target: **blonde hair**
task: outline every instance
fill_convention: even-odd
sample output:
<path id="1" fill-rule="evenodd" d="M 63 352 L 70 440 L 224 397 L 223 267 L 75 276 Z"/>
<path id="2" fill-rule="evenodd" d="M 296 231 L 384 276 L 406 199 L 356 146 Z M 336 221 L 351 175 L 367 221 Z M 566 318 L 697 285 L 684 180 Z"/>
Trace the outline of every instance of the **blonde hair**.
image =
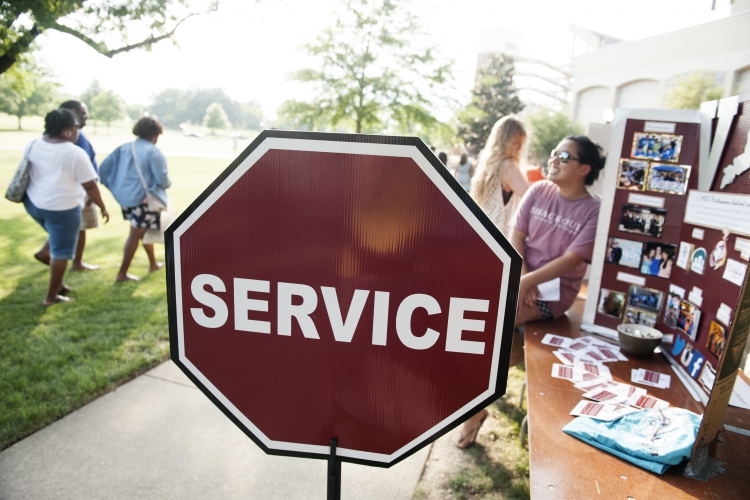
<path id="1" fill-rule="evenodd" d="M 527 135 L 524 125 L 515 115 L 508 115 L 497 121 L 493 127 L 487 142 L 480 154 L 477 170 L 472 180 L 470 194 L 481 207 L 485 208 L 491 183 L 498 179 L 502 182 L 507 181 L 511 168 L 519 168 L 523 148 Z"/>

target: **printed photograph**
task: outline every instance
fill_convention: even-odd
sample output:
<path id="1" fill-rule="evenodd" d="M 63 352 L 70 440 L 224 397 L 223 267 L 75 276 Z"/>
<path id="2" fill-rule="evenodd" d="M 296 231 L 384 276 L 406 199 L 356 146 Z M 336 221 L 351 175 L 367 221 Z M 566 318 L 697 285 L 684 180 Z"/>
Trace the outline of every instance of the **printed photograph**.
<path id="1" fill-rule="evenodd" d="M 680 308 L 676 328 L 684 333 L 693 341 L 695 341 L 697 333 L 700 316 L 700 309 L 694 305 L 684 300 L 681 300 Z"/>
<path id="2" fill-rule="evenodd" d="M 618 188 L 635 191 L 644 191 L 649 169 L 649 162 L 641 160 L 621 159 L 620 164 L 620 168 L 618 178 Z"/>
<path id="3" fill-rule="evenodd" d="M 705 248 L 700 247 L 695 249 L 692 253 L 690 261 L 690 270 L 698 274 L 703 274 L 706 262 L 707 253 Z"/>
<path id="4" fill-rule="evenodd" d="M 631 155 L 632 158 L 661 161 L 678 162 L 683 136 L 665 134 L 643 133 L 639 132 L 634 134 L 634 138 Z"/>
<path id="5" fill-rule="evenodd" d="M 660 291 L 635 285 L 630 285 L 628 293 L 628 306 L 634 307 L 656 313 L 658 314 L 662 305 L 664 293 Z"/>
<path id="6" fill-rule="evenodd" d="M 619 230 L 653 237 L 657 239 L 661 237 L 666 218 L 667 212 L 665 209 L 637 206 L 639 205 L 624 204 L 622 208 L 619 224 Z"/>
<path id="7" fill-rule="evenodd" d="M 680 307 L 682 299 L 679 295 L 671 293 L 668 296 L 666 306 L 665 308 L 664 323 L 673 328 L 677 326 L 678 321 L 680 312 Z"/>
<path id="8" fill-rule="evenodd" d="M 601 289 L 600 298 L 597 310 L 602 314 L 618 318 L 618 319 L 622 317 L 623 311 L 625 305 L 626 299 L 625 293 L 606 289 Z"/>
<path id="9" fill-rule="evenodd" d="M 726 329 L 721 325 L 715 321 L 711 321 L 706 346 L 707 349 L 718 358 L 720 358 L 724 350 L 726 343 Z"/>
<path id="10" fill-rule="evenodd" d="M 624 323 L 638 324 L 654 328 L 656 327 L 657 319 L 657 314 L 647 311 L 635 308 L 636 307 L 627 307 L 625 311 Z"/>
<path id="11" fill-rule="evenodd" d="M 672 269 L 677 251 L 676 246 L 664 243 L 656 242 L 647 242 L 644 245 L 640 270 L 643 274 L 665 278 L 670 278 Z"/>
<path id="12" fill-rule="evenodd" d="M 644 243 L 615 237 L 609 237 L 605 258 L 605 262 L 624 266 L 636 269 L 640 267 Z"/>
<path id="13" fill-rule="evenodd" d="M 649 171 L 648 180 L 646 191 L 652 191 L 671 194 L 684 195 L 687 190 L 690 171 L 690 166 L 686 165 L 667 165 L 653 163 Z"/>

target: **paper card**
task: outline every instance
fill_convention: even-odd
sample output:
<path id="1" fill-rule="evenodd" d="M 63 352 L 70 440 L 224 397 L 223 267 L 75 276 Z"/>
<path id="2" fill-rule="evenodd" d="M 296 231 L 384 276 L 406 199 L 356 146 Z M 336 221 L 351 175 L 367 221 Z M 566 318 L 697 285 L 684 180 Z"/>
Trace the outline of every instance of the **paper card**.
<path id="1" fill-rule="evenodd" d="M 576 360 L 573 369 L 573 382 L 581 382 L 598 378 L 609 380 L 612 380 L 612 376 L 609 368 L 603 365 L 596 363 L 578 360 Z"/>
<path id="2" fill-rule="evenodd" d="M 616 279 L 620 281 L 641 286 L 645 286 L 646 282 L 645 277 L 638 276 L 627 273 L 622 272 L 618 272 Z"/>
<path id="3" fill-rule="evenodd" d="M 602 354 L 597 348 L 591 348 L 587 350 L 582 353 L 589 358 L 601 363 L 607 360 L 607 357 Z"/>
<path id="4" fill-rule="evenodd" d="M 690 258 L 694 247 L 695 246 L 691 244 L 683 241 L 680 244 L 677 258 L 675 263 L 677 267 L 688 270 L 690 265 Z"/>
<path id="5" fill-rule="evenodd" d="M 628 361 L 628 358 L 621 353 L 619 349 L 615 349 L 600 347 L 598 347 L 599 352 L 604 355 L 607 359 L 607 361 Z"/>
<path id="6" fill-rule="evenodd" d="M 611 389 L 618 393 L 623 394 L 629 397 L 629 398 L 635 396 L 646 395 L 647 393 L 646 389 L 641 388 L 637 387 L 627 384 L 619 383 L 615 383 L 616 385 Z"/>
<path id="7" fill-rule="evenodd" d="M 569 366 L 573 366 L 575 362 L 576 358 L 574 354 L 566 351 L 559 350 L 552 353 L 565 365 Z"/>
<path id="8" fill-rule="evenodd" d="M 703 299 L 701 294 L 696 294 L 695 290 L 693 290 L 689 293 L 688 297 L 688 301 L 692 303 L 698 307 L 702 307 L 702 301 Z"/>
<path id="9" fill-rule="evenodd" d="M 685 207 L 684 222 L 705 228 L 711 228 L 720 230 L 727 229 L 733 233 L 744 236 L 750 236 L 750 195 L 737 193 L 715 192 L 703 192 L 690 189 Z"/>
<path id="10" fill-rule="evenodd" d="M 703 240 L 705 234 L 705 230 L 703 229 L 698 228 L 694 228 L 692 232 L 692 238 L 699 240 Z"/>
<path id="11" fill-rule="evenodd" d="M 671 344 L 673 344 L 674 340 L 674 334 L 663 334 L 662 341 L 662 343 Z"/>
<path id="12" fill-rule="evenodd" d="M 673 284 L 670 284 L 669 291 L 673 294 L 678 295 L 679 297 L 684 299 L 685 297 L 686 290 L 685 289 Z"/>
<path id="13" fill-rule="evenodd" d="M 589 343 L 581 341 L 582 340 L 578 339 L 567 347 L 567 349 L 577 351 L 589 348 Z"/>
<path id="14" fill-rule="evenodd" d="M 663 133 L 674 134 L 676 129 L 676 123 L 672 122 L 662 122 L 646 121 L 644 127 L 644 132 L 650 132 Z"/>
<path id="15" fill-rule="evenodd" d="M 734 249 L 741 252 L 742 253 L 746 252 L 750 253 L 750 240 L 739 237 L 735 239 L 735 244 Z"/>
<path id="16" fill-rule="evenodd" d="M 574 386 L 578 389 L 588 392 L 592 390 L 598 389 L 602 389 L 610 387 L 615 387 L 618 383 L 610 380 L 602 379 L 596 379 L 588 381 L 576 383 Z"/>
<path id="17" fill-rule="evenodd" d="M 750 250 L 744 250 L 746 251 L 742 251 L 740 255 L 740 258 L 744 260 L 750 260 Z"/>
<path id="18" fill-rule="evenodd" d="M 626 404 L 630 398 L 626 395 L 618 393 L 614 391 L 607 389 L 594 389 L 594 390 L 584 393 L 583 397 L 599 402 L 615 403 Z"/>
<path id="19" fill-rule="evenodd" d="M 628 414 L 636 412 L 640 410 L 624 405 L 599 403 L 585 400 L 581 400 L 569 414 L 576 416 L 585 416 L 604 421 L 612 421 L 622 417 Z"/>
<path id="20" fill-rule="evenodd" d="M 540 294 L 539 300 L 549 302 L 560 301 L 560 278 L 556 278 L 550 281 L 538 284 L 537 289 L 539 290 Z"/>
<path id="21" fill-rule="evenodd" d="M 632 382 L 659 388 L 669 388 L 671 381 L 671 376 L 664 374 L 643 369 L 631 369 L 631 380 Z"/>
<path id="22" fill-rule="evenodd" d="M 733 390 L 730 398 L 729 405 L 746 409 L 750 409 L 750 386 L 741 376 L 737 375 Z"/>
<path id="23" fill-rule="evenodd" d="M 727 259 L 726 267 L 724 273 L 722 277 L 726 280 L 731 282 L 741 287 L 743 285 L 745 274 L 747 270 L 747 265 L 735 260 L 731 259 Z"/>
<path id="24" fill-rule="evenodd" d="M 637 205 L 653 207 L 658 208 L 663 208 L 666 200 L 662 197 L 647 195 L 636 193 L 629 193 L 628 198 L 628 203 Z"/>
<path id="25" fill-rule="evenodd" d="M 722 323 L 726 326 L 729 326 L 731 321 L 732 309 L 727 304 L 721 303 L 717 311 L 716 315 L 716 319 Z"/>
<path id="26" fill-rule="evenodd" d="M 547 333 L 542 340 L 542 344 L 546 345 L 550 345 L 563 348 L 567 348 L 571 344 L 573 343 L 573 339 L 565 337 L 558 336 L 553 334 Z"/>
<path id="27" fill-rule="evenodd" d="M 644 395 L 636 396 L 638 395 L 632 397 L 628 400 L 628 404 L 635 407 L 645 409 L 664 409 L 669 407 L 671 403 L 651 396 Z"/>
<path id="28" fill-rule="evenodd" d="M 693 286 L 691 293 L 695 295 L 695 296 L 702 297 L 702 289 L 696 286 Z"/>
<path id="29" fill-rule="evenodd" d="M 574 371 L 574 367 L 562 365 L 554 363 L 552 367 L 552 377 L 557 378 L 565 379 L 573 382 Z"/>

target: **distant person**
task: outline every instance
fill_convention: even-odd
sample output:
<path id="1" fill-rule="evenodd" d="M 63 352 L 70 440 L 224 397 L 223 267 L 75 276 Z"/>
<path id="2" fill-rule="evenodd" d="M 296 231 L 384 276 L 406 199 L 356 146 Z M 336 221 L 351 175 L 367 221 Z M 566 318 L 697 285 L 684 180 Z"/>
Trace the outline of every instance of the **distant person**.
<path id="1" fill-rule="evenodd" d="M 127 143 L 114 150 L 102 163 L 100 169 L 101 181 L 111 192 L 122 208 L 123 219 L 130 221 L 131 226 L 129 236 L 125 243 L 123 260 L 115 281 L 139 281 L 139 277 L 129 274 L 128 270 L 139 244 L 148 229 L 161 229 L 160 222 L 161 212 L 149 211 L 146 190 L 143 186 L 144 181 L 149 191 L 166 205 L 168 200 L 166 190 L 171 184 L 168 174 L 166 159 L 159 149 L 155 146 L 163 130 L 159 122 L 150 117 L 143 117 L 134 125 L 133 134 L 138 137 L 134 143 Z M 164 264 L 156 262 L 153 243 L 143 245 L 148 256 L 150 264 L 149 272 L 154 272 L 162 268 Z"/>
<path id="2" fill-rule="evenodd" d="M 520 200 L 530 186 L 520 166 L 523 147 L 528 137 L 522 122 L 516 116 L 506 116 L 495 123 L 490 134 L 488 141 L 481 153 L 478 165 L 472 183 L 470 194 L 504 235 L 509 236 L 511 221 Z"/>
<path id="3" fill-rule="evenodd" d="M 99 224 L 96 210 L 91 201 L 88 197 L 82 210 L 82 220 L 75 255 L 69 271 L 75 271 L 98 270 L 101 266 L 88 264 L 82 261 L 84 249 L 86 244 L 86 230 L 96 228 Z M 86 124 L 89 115 L 87 106 L 81 102 L 73 100 L 69 100 L 60 105 L 60 109 L 67 109 L 76 114 L 79 128 L 78 138 L 75 145 L 83 149 L 87 154 L 98 177 L 98 172 L 96 160 L 96 154 L 91 144 L 82 131 Z M 50 259 L 49 240 L 47 240 L 42 248 L 35 254 L 35 258 L 41 262 L 48 265 Z"/>
<path id="4" fill-rule="evenodd" d="M 459 162 L 454 169 L 454 175 L 457 180 L 466 191 L 470 191 L 471 185 L 471 181 L 474 171 L 474 166 L 468 161 L 468 155 L 465 153 L 461 155 Z"/>
<path id="5" fill-rule="evenodd" d="M 30 162 L 30 180 L 23 202 L 27 212 L 48 234 L 50 280 L 43 306 L 75 300 L 66 296 L 71 290 L 62 283 L 69 260 L 74 258 L 81 221 L 81 208 L 85 205 L 87 197 L 100 208 L 102 217 L 108 222 L 109 216 L 95 181 L 97 174 L 88 156 L 83 149 L 74 145 L 78 137 L 79 127 L 75 114 L 67 109 L 58 109 L 46 114 L 44 136 L 28 145 L 24 153 Z"/>
<path id="6" fill-rule="evenodd" d="M 619 264 L 622 257 L 622 248 L 619 247 L 619 243 L 615 240 L 612 245 L 612 262 L 615 264 Z"/>
<path id="7" fill-rule="evenodd" d="M 444 152 L 440 152 L 438 155 L 438 159 L 440 160 L 443 165 L 447 167 L 448 157 L 447 159 L 447 154 Z"/>

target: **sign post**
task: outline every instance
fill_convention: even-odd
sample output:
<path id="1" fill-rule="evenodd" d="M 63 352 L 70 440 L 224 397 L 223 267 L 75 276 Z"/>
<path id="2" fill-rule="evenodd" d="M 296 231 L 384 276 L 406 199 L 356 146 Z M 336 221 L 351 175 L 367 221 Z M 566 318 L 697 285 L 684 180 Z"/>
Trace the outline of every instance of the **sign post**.
<path id="1" fill-rule="evenodd" d="M 389 468 L 458 425 L 505 393 L 522 259 L 428 148 L 416 138 L 272 131 L 264 131 L 166 231 L 171 358 L 214 404 L 268 454 L 329 460 L 329 498 L 339 498 L 342 461 Z"/>

